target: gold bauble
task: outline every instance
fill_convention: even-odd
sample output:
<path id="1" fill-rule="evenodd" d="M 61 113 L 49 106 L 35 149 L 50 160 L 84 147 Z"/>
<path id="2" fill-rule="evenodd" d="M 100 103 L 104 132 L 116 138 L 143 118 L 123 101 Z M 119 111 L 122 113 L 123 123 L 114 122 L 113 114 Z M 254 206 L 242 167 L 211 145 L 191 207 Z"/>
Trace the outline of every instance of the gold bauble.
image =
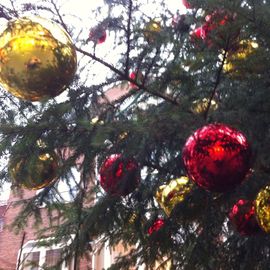
<path id="1" fill-rule="evenodd" d="M 135 213 L 133 213 L 129 216 L 128 223 L 130 224 L 134 224 L 136 220 L 138 217 L 139 216 Z"/>
<path id="2" fill-rule="evenodd" d="M 150 43 L 155 41 L 157 36 L 161 31 L 161 23 L 156 19 L 152 19 L 154 20 L 150 20 L 146 25 L 143 32 L 144 34 L 145 39 Z"/>
<path id="3" fill-rule="evenodd" d="M 193 184 L 189 179 L 188 177 L 182 176 L 181 177 L 170 181 L 168 184 L 160 186 L 157 191 L 155 197 L 160 206 L 165 212 L 168 216 L 172 213 L 171 212 L 176 205 L 177 204 L 183 201 L 190 192 L 193 186 Z"/>
<path id="4" fill-rule="evenodd" d="M 256 215 L 258 223 L 263 230 L 267 233 L 269 233 L 270 231 L 270 186 L 267 186 L 259 192 L 255 200 L 255 207 Z"/>
<path id="5" fill-rule="evenodd" d="M 239 43 L 239 47 L 236 51 L 229 53 L 228 52 L 227 58 L 224 64 L 223 69 L 226 72 L 231 72 L 236 70 L 237 68 L 237 62 L 244 60 L 256 51 L 256 50 L 259 46 L 257 42 L 250 40 L 241 40 Z"/>
<path id="6" fill-rule="evenodd" d="M 76 71 L 77 61 L 75 48 L 67 32 L 59 25 L 51 21 L 38 17 L 21 18 L 9 21 L 0 34 L 0 84 L 9 92 L 15 96 L 24 100 L 35 101 L 45 100 L 56 96 L 65 90 L 72 80 Z"/>
<path id="7" fill-rule="evenodd" d="M 201 114 L 205 112 L 208 106 L 210 100 L 208 99 L 210 98 L 202 98 L 204 99 L 200 99 L 196 100 L 192 103 L 191 110 L 194 114 Z M 212 111 L 214 111 L 218 109 L 218 105 L 216 101 L 212 99 L 211 102 L 209 110 Z"/>
<path id="8" fill-rule="evenodd" d="M 12 182 L 16 185 L 29 189 L 34 190 L 43 188 L 49 185 L 56 180 L 57 174 L 57 170 L 59 166 L 58 163 L 58 158 L 54 152 L 49 152 L 43 151 L 38 154 L 33 154 L 29 156 L 19 156 L 11 158 L 9 165 L 9 171 L 11 178 Z"/>

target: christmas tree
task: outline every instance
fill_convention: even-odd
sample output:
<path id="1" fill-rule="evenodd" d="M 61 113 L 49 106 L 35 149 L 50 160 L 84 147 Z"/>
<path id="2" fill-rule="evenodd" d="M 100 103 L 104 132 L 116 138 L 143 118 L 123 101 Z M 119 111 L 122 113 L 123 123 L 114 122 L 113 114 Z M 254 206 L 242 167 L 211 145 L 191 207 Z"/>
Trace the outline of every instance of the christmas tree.
<path id="1" fill-rule="evenodd" d="M 110 269 L 137 269 L 140 265 L 148 269 L 172 269 L 269 269 L 270 193 L 270 165 L 268 141 L 270 126 L 269 114 L 270 110 L 269 71 L 270 67 L 269 28 L 270 2 L 263 0 L 244 1 L 202 0 L 179 1 L 179 8 L 172 9 L 166 1 L 105 0 L 97 10 L 88 10 L 88 23 L 53 0 L 34 3 L 18 1 L 0 5 L 1 30 L 0 45 L 1 120 L 0 124 L 1 142 L 0 147 L 2 159 L 1 184 L 11 183 L 13 192 L 22 193 L 24 189 L 41 189 L 31 200 L 21 200 L 21 213 L 13 222 L 14 231 L 24 230 L 29 218 L 34 217 L 41 238 L 52 234 L 53 243 L 68 242 L 61 260 L 75 258 L 74 269 L 78 269 L 76 261 L 94 248 L 97 240 L 101 246 L 107 243 L 112 247 L 120 243 L 128 249 L 125 255 L 119 257 Z M 67 203 L 60 196 L 56 186 L 61 179 L 69 186 L 73 200 Z M 45 203 L 52 221 L 48 227 L 43 225 L 39 207 Z M 73 181 L 73 171 L 75 167 L 81 172 L 79 181 Z M 61 220 L 56 226 L 54 220 Z"/>

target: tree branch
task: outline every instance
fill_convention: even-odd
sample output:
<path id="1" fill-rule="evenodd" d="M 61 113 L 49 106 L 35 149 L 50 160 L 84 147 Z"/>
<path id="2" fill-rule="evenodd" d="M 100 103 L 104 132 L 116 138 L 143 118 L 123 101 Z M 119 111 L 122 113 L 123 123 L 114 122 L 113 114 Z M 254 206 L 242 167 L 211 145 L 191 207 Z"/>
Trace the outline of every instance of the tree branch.
<path id="1" fill-rule="evenodd" d="M 132 9 L 132 0 L 129 0 L 128 15 L 127 32 L 126 31 L 127 39 L 127 45 L 126 60 L 125 69 L 125 73 L 127 76 L 129 72 L 129 68 L 130 52 L 130 41 L 131 29 L 131 25 Z"/>
<path id="2" fill-rule="evenodd" d="M 102 64 L 111 70 L 118 75 L 119 75 L 121 80 L 129 81 L 130 82 L 134 84 L 139 88 L 149 93 L 154 96 L 159 97 L 169 102 L 174 105 L 180 105 L 180 104 L 177 100 L 170 96 L 166 94 L 159 92 L 155 92 L 148 89 L 145 85 L 141 84 L 134 80 L 130 78 L 124 73 L 119 70 L 110 64 L 101 59 L 97 57 L 93 54 L 85 51 L 75 46 L 75 49 L 79 52 L 85 55 Z"/>

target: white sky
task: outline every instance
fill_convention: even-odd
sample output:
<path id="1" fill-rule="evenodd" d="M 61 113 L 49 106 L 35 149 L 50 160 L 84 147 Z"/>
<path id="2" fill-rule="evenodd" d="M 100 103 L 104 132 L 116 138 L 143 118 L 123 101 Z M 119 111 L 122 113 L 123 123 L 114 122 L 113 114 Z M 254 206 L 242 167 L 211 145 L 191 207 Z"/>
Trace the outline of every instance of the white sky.
<path id="1" fill-rule="evenodd" d="M 57 5 L 61 7 L 62 14 L 73 14 L 78 17 L 68 17 L 68 22 L 69 22 L 75 25 L 78 24 L 78 29 L 83 27 L 88 31 L 96 24 L 95 16 L 90 16 L 92 11 L 99 7 L 105 6 L 103 0 L 56 0 Z M 113 42 L 113 36 L 108 36 L 107 43 L 101 44 L 96 53 L 101 55 L 99 57 L 106 59 L 109 55 L 110 59 L 115 58 L 118 52 L 114 52 L 115 56 L 114 57 L 110 50 L 111 46 L 109 41 Z M 182 0 L 167 0 L 166 3 L 173 14 L 178 10 L 183 13 L 187 12 L 185 8 L 182 4 Z M 147 0 L 141 0 L 145 2 L 144 7 L 144 11 L 149 17 L 153 17 L 153 10 L 157 14 L 158 12 L 162 12 L 162 6 L 157 6 L 153 7 Z M 10 184 L 5 184 L 0 192 L 0 200 L 7 200 L 9 196 L 10 190 Z M 17 4 L 24 3 L 30 3 L 35 4 L 43 2 L 39 0 L 17 0 Z M 11 8 L 10 0 L 1 0 L 1 4 Z M 99 66 L 98 72 L 97 73 L 101 75 L 106 73 L 107 70 L 103 67 Z M 7 22 L 0 19 L 0 28 L 1 30 L 1 24 Z"/>

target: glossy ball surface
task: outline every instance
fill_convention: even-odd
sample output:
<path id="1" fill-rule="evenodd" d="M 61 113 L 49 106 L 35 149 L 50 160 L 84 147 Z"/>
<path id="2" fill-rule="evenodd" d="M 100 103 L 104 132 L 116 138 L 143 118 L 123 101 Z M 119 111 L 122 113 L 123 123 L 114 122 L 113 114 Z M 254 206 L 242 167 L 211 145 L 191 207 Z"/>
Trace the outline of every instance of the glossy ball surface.
<path id="1" fill-rule="evenodd" d="M 12 181 L 14 184 L 31 190 L 35 190 L 43 188 L 49 185 L 56 180 L 57 176 L 57 171 L 59 166 L 58 163 L 58 158 L 54 152 L 44 152 L 37 155 L 34 154 L 29 156 L 21 157 L 15 157 L 11 158 L 9 165 L 9 171 Z"/>
<path id="2" fill-rule="evenodd" d="M 237 49 L 234 51 L 228 53 L 227 58 L 224 64 L 223 69 L 225 72 L 230 72 L 239 73 L 241 68 L 241 70 L 247 69 L 246 68 L 244 64 L 243 66 L 243 61 L 255 53 L 259 46 L 260 45 L 256 42 L 251 40 L 241 40 Z M 256 70 L 257 68 L 258 67 L 253 67 L 250 69 Z"/>
<path id="3" fill-rule="evenodd" d="M 165 212 L 168 216 L 169 216 L 176 205 L 184 200 L 191 191 L 193 184 L 188 178 L 189 177 L 182 176 L 182 177 L 175 179 L 171 180 L 168 184 L 162 185 L 159 187 L 156 193 L 155 197 L 160 206 Z"/>
<path id="4" fill-rule="evenodd" d="M 224 124 L 210 124 L 196 130 L 187 140 L 183 149 L 182 156 L 184 164 L 190 178 L 201 187 L 209 191 L 224 192 L 231 190 L 241 183 L 245 178 L 250 169 L 252 153 L 251 152 L 251 148 L 245 136 L 239 131 L 231 127 Z"/>
<path id="5" fill-rule="evenodd" d="M 97 44 L 101 44 L 105 42 L 107 37 L 107 35 L 106 30 L 101 26 L 97 26 L 99 27 L 96 27 L 92 29 L 91 30 L 89 34 L 89 40 L 92 41 Z"/>
<path id="6" fill-rule="evenodd" d="M 150 235 L 154 232 L 158 231 L 160 229 L 164 226 L 164 220 L 162 218 L 158 218 L 148 230 L 148 235 Z"/>
<path id="7" fill-rule="evenodd" d="M 214 46 L 220 48 L 228 47 L 227 51 L 233 49 L 236 41 L 240 33 L 240 29 L 238 27 L 234 27 L 232 32 L 230 29 L 230 35 L 228 35 L 228 31 L 225 27 L 231 26 L 236 17 L 236 13 L 233 13 L 220 9 L 213 12 L 205 17 L 205 21 L 202 25 L 191 32 L 191 41 L 193 42 L 197 40 L 203 40 L 206 45 L 210 48 Z"/>
<path id="8" fill-rule="evenodd" d="M 266 233 L 270 233 L 270 186 L 267 186 L 261 190 L 258 194 L 255 200 L 255 208 L 257 220 L 260 226 Z"/>
<path id="9" fill-rule="evenodd" d="M 145 39 L 147 40 L 147 42 L 151 43 L 155 41 L 158 35 L 161 31 L 161 25 L 159 21 L 155 19 L 154 20 L 150 20 L 146 25 L 144 31 L 143 31 Z"/>
<path id="10" fill-rule="evenodd" d="M 139 83 L 140 84 L 141 84 L 143 80 L 143 76 L 142 72 L 141 72 L 137 70 L 136 71 L 132 71 L 129 76 L 129 78 Z M 131 88 L 138 89 L 138 86 L 134 83 L 131 82 L 129 83 Z"/>
<path id="11" fill-rule="evenodd" d="M 191 110 L 194 114 L 201 114 L 205 113 L 208 107 L 210 100 L 209 98 L 202 98 L 204 99 L 200 99 L 196 100 L 192 103 Z M 216 101 L 213 99 L 212 99 L 210 104 L 209 111 L 214 111 L 218 109 L 218 105 Z"/>
<path id="12" fill-rule="evenodd" d="M 121 154 L 115 154 L 110 156 L 105 160 L 101 166 L 100 171 L 100 183 L 102 187 L 105 191 L 111 195 L 125 196 L 133 191 L 138 185 L 140 181 L 140 176 L 138 163 L 132 158 L 128 159 L 124 159 Z"/>
<path id="13" fill-rule="evenodd" d="M 229 213 L 229 218 L 232 223 L 236 229 L 240 234 L 244 236 L 253 235 L 260 232 L 261 231 L 255 216 L 255 207 L 253 202 L 251 201 L 240 199 L 232 208 Z"/>
<path id="14" fill-rule="evenodd" d="M 49 20 L 38 17 L 21 18 L 9 21 L 0 34 L 0 84 L 9 92 L 15 96 L 24 100 L 33 101 L 39 101 L 48 99 L 56 96 L 63 92 L 67 86 L 71 83 L 75 73 L 77 64 L 76 52 L 70 37 L 64 29 L 59 25 Z"/>

